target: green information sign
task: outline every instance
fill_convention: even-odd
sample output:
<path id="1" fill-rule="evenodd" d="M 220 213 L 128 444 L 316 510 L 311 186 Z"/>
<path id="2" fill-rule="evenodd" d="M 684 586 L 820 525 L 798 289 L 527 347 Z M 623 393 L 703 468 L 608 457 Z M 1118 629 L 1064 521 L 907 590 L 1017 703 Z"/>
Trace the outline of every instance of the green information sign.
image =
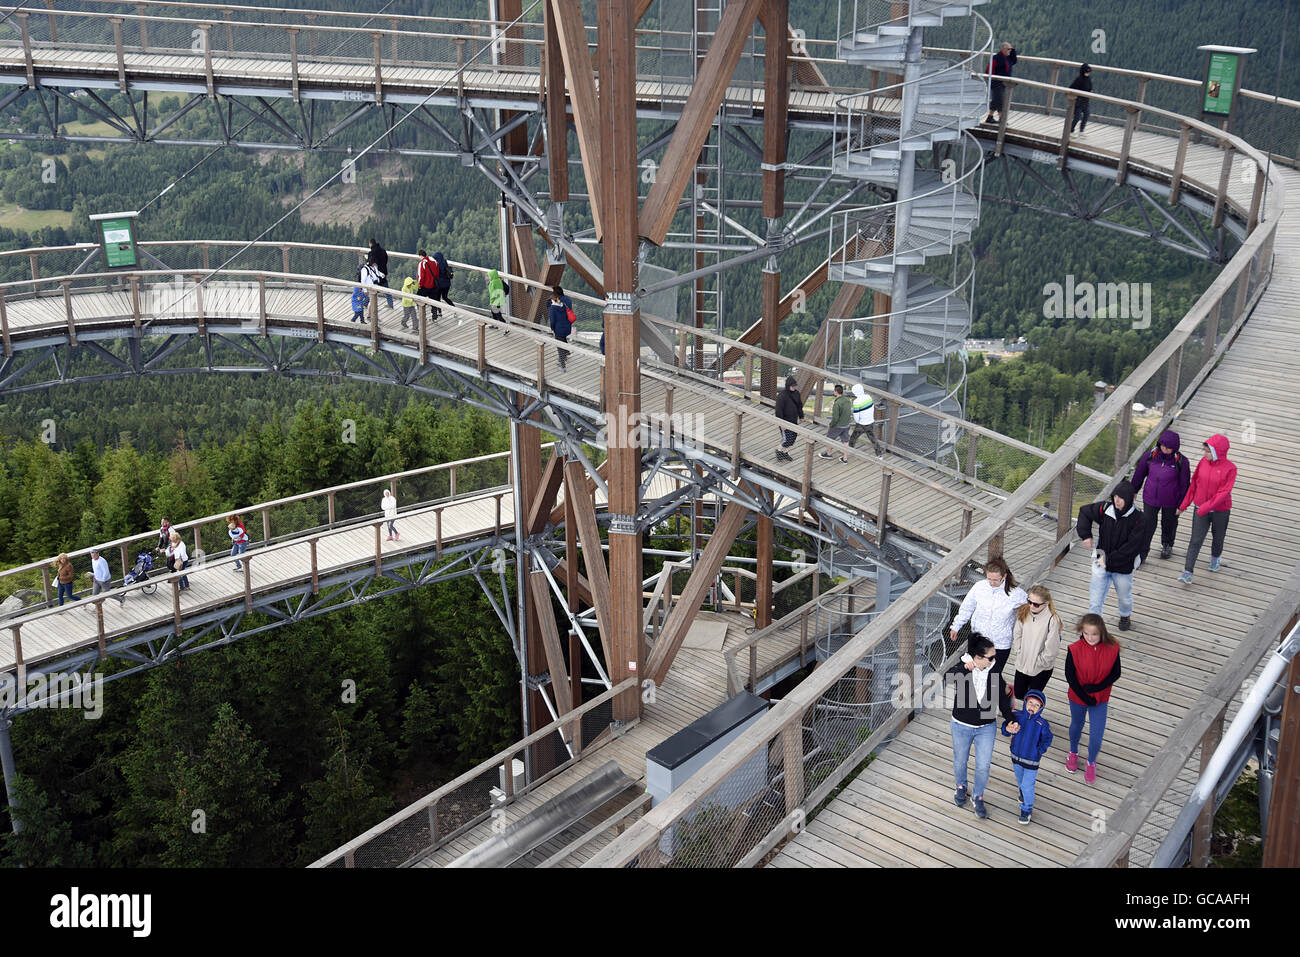
<path id="1" fill-rule="evenodd" d="M 138 264 L 132 229 L 132 220 L 128 218 L 100 220 L 104 251 L 108 268 L 134 267 Z"/>
<path id="2" fill-rule="evenodd" d="M 1237 86 L 1239 63 L 1239 55 L 1235 53 L 1219 52 L 1211 52 L 1208 59 L 1202 113 L 1218 117 L 1226 117 L 1230 115 Z"/>

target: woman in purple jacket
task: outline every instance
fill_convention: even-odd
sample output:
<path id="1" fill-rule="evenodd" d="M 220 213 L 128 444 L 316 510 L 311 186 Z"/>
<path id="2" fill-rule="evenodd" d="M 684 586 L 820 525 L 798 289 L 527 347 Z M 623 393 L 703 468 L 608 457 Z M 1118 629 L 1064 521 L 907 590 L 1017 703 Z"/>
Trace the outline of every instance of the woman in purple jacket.
<path id="1" fill-rule="evenodd" d="M 1145 523 L 1145 537 L 1141 558 L 1145 561 L 1159 521 L 1161 525 L 1162 548 L 1160 558 L 1167 559 L 1172 556 L 1178 521 L 1177 509 L 1190 485 L 1190 468 L 1187 458 L 1179 453 L 1180 439 L 1178 433 L 1168 430 L 1161 434 L 1157 446 L 1141 458 L 1135 470 L 1132 482 L 1135 491 L 1142 491 Z"/>

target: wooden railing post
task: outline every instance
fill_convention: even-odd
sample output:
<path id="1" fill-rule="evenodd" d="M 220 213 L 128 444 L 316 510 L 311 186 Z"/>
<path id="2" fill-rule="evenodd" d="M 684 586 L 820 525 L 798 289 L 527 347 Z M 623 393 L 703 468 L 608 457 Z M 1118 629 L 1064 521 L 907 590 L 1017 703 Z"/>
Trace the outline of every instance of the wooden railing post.
<path id="1" fill-rule="evenodd" d="M 201 32 L 201 40 L 203 47 L 204 63 L 208 96 L 213 97 L 215 93 L 215 84 L 211 51 L 210 24 L 199 24 L 198 28 Z"/>
<path id="2" fill-rule="evenodd" d="M 1114 468 L 1117 472 L 1128 459 L 1131 435 L 1132 421 L 1132 402 L 1125 402 L 1118 419 L 1114 463 Z"/>
<path id="3" fill-rule="evenodd" d="M 18 10 L 15 14 L 19 21 L 20 29 L 25 61 L 28 89 L 36 89 L 36 82 L 34 74 L 34 67 L 27 12 Z"/>
<path id="4" fill-rule="evenodd" d="M 331 489 L 327 494 L 327 505 L 328 525 L 332 528 L 336 521 L 336 493 Z"/>
<path id="5" fill-rule="evenodd" d="M 244 592 L 244 601 L 246 613 L 253 610 L 251 584 L 251 570 L 252 556 L 244 552 L 241 556 L 243 560 L 242 565 Z M 313 563 L 313 595 L 315 592 L 315 580 L 314 539 L 312 543 Z"/>
<path id="6" fill-rule="evenodd" d="M 899 654 L 897 672 L 902 683 L 902 688 L 906 689 L 910 700 L 915 700 L 917 671 L 916 666 L 916 643 L 917 615 L 914 611 L 899 625 L 898 642 Z M 909 712 L 913 710 L 909 705 L 901 709 Z"/>
<path id="7" fill-rule="evenodd" d="M 318 537 L 309 538 L 311 569 L 311 575 L 312 595 L 318 594 L 319 590 L 318 551 Z"/>
<path id="8" fill-rule="evenodd" d="M 271 532 L 269 514 L 269 509 L 263 508 L 261 511 L 263 530 L 264 542 L 269 542 L 271 539 Z"/>
<path id="9" fill-rule="evenodd" d="M 325 319 L 323 299 L 323 283 L 319 281 L 315 282 L 316 304 L 316 317 L 317 339 L 320 343 L 325 341 L 324 324 Z"/>
<path id="10" fill-rule="evenodd" d="M 10 337 L 7 313 L 7 309 L 3 290 L 0 290 L 0 340 L 2 340 L 3 352 L 4 356 L 11 356 L 13 352 Z"/>
<path id="11" fill-rule="evenodd" d="M 76 328 L 71 300 L 70 287 L 71 283 L 68 279 L 61 282 L 63 295 L 68 333 L 70 344 L 77 345 Z"/>
<path id="12" fill-rule="evenodd" d="M 1183 346 L 1179 345 L 1171 356 L 1167 367 L 1164 394 L 1164 408 L 1166 415 L 1173 409 L 1178 400 L 1183 350 Z"/>
<path id="13" fill-rule="evenodd" d="M 382 548 L 381 531 L 383 523 L 379 522 L 374 524 L 375 557 L 376 575 L 382 574 L 383 563 L 382 558 Z"/>
<path id="14" fill-rule="evenodd" d="M 1216 808 L 1214 801 L 1210 799 L 1197 817 L 1193 828 L 1190 865 L 1197 868 L 1207 867 L 1210 859 L 1210 849 L 1214 817 Z M 1203 776 L 1210 761 L 1221 740 L 1226 714 L 1226 705 L 1211 724 L 1202 737 L 1200 767 Z"/>
<path id="15" fill-rule="evenodd" d="M 1119 160 L 1117 168 L 1117 184 L 1123 186 L 1126 180 L 1133 134 L 1140 122 L 1140 108 L 1133 106 L 1126 106 L 1126 118 Z"/>
<path id="16" fill-rule="evenodd" d="M 803 732 L 800 722 L 791 722 L 781 729 L 782 760 L 784 775 L 785 807 L 787 814 L 793 813 L 798 807 L 804 796 Z"/>
<path id="17" fill-rule="evenodd" d="M 987 546 L 987 555 L 989 559 L 1002 556 L 1004 549 L 1004 544 L 1005 526 L 991 537 Z"/>
<path id="18" fill-rule="evenodd" d="M 375 101 L 377 105 L 382 104 L 383 100 L 383 86 L 381 66 L 382 50 L 382 33 L 372 33 L 375 89 Z"/>
<path id="19" fill-rule="evenodd" d="M 1183 171 L 1192 132 L 1192 127 L 1184 121 L 1180 123 L 1181 130 L 1174 168 L 1171 177 L 1171 190 L 1169 200 L 1170 206 L 1177 205 L 1181 192 Z"/>
<path id="20" fill-rule="evenodd" d="M 265 276 L 258 276 L 258 283 L 259 313 L 259 332 L 262 337 L 267 337 L 267 320 L 266 291 Z"/>
<path id="21" fill-rule="evenodd" d="M 1057 520 L 1056 537 L 1058 541 L 1068 533 L 1074 522 L 1074 511 L 1073 507 L 1074 491 L 1074 481 L 1076 462 L 1071 460 L 1061 471 L 1056 481 L 1056 500 Z"/>
<path id="22" fill-rule="evenodd" d="M 300 102 L 300 96 L 298 52 L 298 38 L 299 28 L 289 26 L 287 30 L 289 43 L 291 70 L 291 81 L 292 97 L 295 102 Z"/>
<path id="23" fill-rule="evenodd" d="M 123 18 L 114 16 L 110 18 L 113 25 L 114 41 L 118 69 L 119 91 L 125 93 L 127 89 L 122 31 Z"/>

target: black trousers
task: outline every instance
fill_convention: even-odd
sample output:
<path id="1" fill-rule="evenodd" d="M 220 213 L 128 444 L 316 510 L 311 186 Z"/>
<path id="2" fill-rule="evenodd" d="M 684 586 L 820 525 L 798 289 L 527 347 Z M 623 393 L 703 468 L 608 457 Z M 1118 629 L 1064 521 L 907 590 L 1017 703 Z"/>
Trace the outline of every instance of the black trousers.
<path id="1" fill-rule="evenodd" d="M 1178 513 L 1176 508 L 1159 508 L 1149 505 L 1144 505 L 1143 515 L 1144 519 L 1144 544 L 1141 556 L 1144 564 L 1145 563 L 1158 524 L 1161 525 L 1161 537 L 1162 547 L 1172 548 L 1175 542 L 1178 523 Z"/>
<path id="2" fill-rule="evenodd" d="M 1205 513 L 1197 512 L 1193 519 L 1191 537 L 1186 556 L 1185 570 L 1191 573 L 1194 569 L 1196 560 L 1208 532 L 1212 533 L 1211 557 L 1218 557 L 1222 554 L 1230 512 L 1228 510 Z"/>
<path id="3" fill-rule="evenodd" d="M 996 80 L 992 80 L 990 87 L 990 113 L 1001 113 L 1005 99 L 1005 86 L 1003 82 Z"/>
<path id="4" fill-rule="evenodd" d="M 1090 101 L 1081 98 L 1075 101 L 1072 121 L 1071 132 L 1074 131 L 1075 126 L 1079 126 L 1081 133 L 1085 128 L 1090 115 Z"/>
<path id="5" fill-rule="evenodd" d="M 1032 675 L 1027 675 L 1016 671 L 1014 678 L 1014 697 L 1023 701 L 1026 693 L 1030 690 L 1044 691 L 1053 672 L 1053 668 L 1048 670 Z"/>

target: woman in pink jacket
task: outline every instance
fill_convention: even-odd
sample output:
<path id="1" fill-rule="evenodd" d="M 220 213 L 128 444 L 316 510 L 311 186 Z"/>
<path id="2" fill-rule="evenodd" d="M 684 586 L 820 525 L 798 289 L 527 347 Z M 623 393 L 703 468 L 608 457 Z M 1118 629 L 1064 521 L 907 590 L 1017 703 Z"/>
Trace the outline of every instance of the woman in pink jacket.
<path id="1" fill-rule="evenodd" d="M 1212 532 L 1212 544 L 1209 570 L 1216 573 L 1220 568 L 1220 561 L 1232 503 L 1230 494 L 1237 475 L 1236 465 L 1227 459 L 1229 441 L 1224 435 L 1215 434 L 1202 444 L 1205 454 L 1196 467 L 1189 488 L 1178 509 L 1180 513 L 1191 504 L 1195 509 L 1189 546 L 1187 552 L 1184 572 L 1178 580 L 1183 583 L 1192 583 L 1196 559 L 1208 531 Z"/>

